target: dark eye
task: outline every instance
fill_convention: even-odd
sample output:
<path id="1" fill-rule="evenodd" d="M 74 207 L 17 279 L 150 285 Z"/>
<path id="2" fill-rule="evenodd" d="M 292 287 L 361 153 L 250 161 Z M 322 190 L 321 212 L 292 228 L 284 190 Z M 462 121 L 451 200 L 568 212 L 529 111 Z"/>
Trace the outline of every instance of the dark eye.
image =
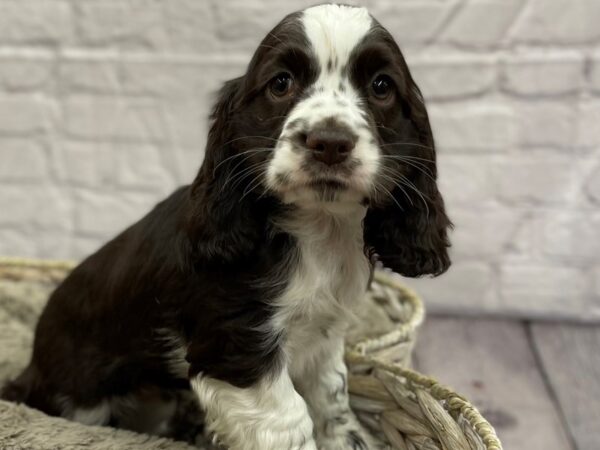
<path id="1" fill-rule="evenodd" d="M 395 88 L 394 83 L 391 78 L 387 75 L 379 75 L 372 81 L 371 89 L 373 96 L 380 100 L 385 100 L 389 98 L 393 93 Z"/>
<path id="2" fill-rule="evenodd" d="M 294 84 L 291 74 L 286 72 L 282 72 L 277 75 L 271 80 L 270 89 L 273 95 L 277 97 L 282 97 L 292 92 Z"/>

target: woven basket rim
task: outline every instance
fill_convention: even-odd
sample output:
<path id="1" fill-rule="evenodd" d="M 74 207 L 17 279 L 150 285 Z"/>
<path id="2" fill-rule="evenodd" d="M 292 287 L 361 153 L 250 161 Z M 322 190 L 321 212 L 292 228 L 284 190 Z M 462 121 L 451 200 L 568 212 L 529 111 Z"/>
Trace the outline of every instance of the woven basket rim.
<path id="1" fill-rule="evenodd" d="M 434 378 L 425 375 L 413 370 L 405 368 L 398 364 L 388 362 L 369 355 L 365 355 L 349 349 L 346 353 L 346 359 L 349 363 L 372 366 L 374 368 L 385 370 L 395 375 L 406 379 L 413 385 L 425 390 L 431 394 L 436 400 L 445 402 L 446 408 L 450 411 L 457 411 L 461 413 L 481 439 L 487 450 L 502 450 L 503 448 L 494 428 L 483 416 L 475 406 L 470 403 L 467 399 L 450 388 L 440 383 Z"/>
<path id="2" fill-rule="evenodd" d="M 417 293 L 399 281 L 399 276 L 388 270 L 375 270 L 374 276 L 374 280 L 380 284 L 391 288 L 401 293 L 402 300 L 410 304 L 412 309 L 412 313 L 409 319 L 405 322 L 395 326 L 393 330 L 374 338 L 364 339 L 354 344 L 346 350 L 348 352 L 354 352 L 363 355 L 395 344 L 399 342 L 405 342 L 414 340 L 416 331 L 423 322 L 425 317 L 425 311 L 423 303 Z"/>

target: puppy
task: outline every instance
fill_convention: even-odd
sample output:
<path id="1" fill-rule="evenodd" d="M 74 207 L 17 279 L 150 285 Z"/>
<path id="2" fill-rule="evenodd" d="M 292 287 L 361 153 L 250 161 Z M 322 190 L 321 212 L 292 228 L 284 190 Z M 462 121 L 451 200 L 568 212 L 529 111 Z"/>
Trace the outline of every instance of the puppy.
<path id="1" fill-rule="evenodd" d="M 343 339 L 349 316 L 366 291 L 374 257 L 403 276 L 439 275 L 449 267 L 447 230 L 450 224 L 437 188 L 434 143 L 423 99 L 392 36 L 362 8 L 324 4 L 289 15 L 270 32 L 257 49 L 244 76 L 225 83 L 213 110 L 204 163 L 193 183 L 176 191 L 144 217 L 80 264 L 53 293 L 38 323 L 31 362 L 21 375 L 4 389 L 4 398 L 20 401 L 51 414 L 94 425 L 107 424 L 166 435 L 172 434 L 178 393 L 192 391 L 204 411 L 207 430 L 230 449 L 365 449 L 374 446 L 349 409 Z"/>

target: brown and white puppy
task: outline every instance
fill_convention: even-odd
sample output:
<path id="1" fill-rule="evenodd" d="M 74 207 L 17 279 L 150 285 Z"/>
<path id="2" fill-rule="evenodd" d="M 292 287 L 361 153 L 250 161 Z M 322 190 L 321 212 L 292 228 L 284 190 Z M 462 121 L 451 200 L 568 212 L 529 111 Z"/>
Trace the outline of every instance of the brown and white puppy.
<path id="1" fill-rule="evenodd" d="M 225 83 L 215 107 L 204 162 L 193 184 L 179 189 L 146 216 L 80 264 L 52 295 L 37 327 L 32 359 L 22 375 L 4 389 L 4 396 L 54 414 L 91 424 L 106 424 L 165 434 L 173 433 L 174 392 L 193 392 L 204 410 L 207 429 L 231 449 L 365 449 L 372 445 L 349 409 L 342 341 L 352 307 L 363 298 L 369 279 L 373 254 L 389 268 L 407 276 L 438 275 L 449 267 L 447 229 L 450 224 L 437 188 L 434 144 L 425 106 L 399 49 L 390 34 L 362 8 L 324 4 L 288 16 L 261 42 L 244 76 Z"/>

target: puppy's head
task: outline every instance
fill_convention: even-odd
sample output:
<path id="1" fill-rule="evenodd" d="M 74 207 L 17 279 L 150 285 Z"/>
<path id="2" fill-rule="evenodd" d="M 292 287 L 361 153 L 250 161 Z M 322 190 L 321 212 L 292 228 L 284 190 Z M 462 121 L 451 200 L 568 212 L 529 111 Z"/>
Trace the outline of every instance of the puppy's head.
<path id="1" fill-rule="evenodd" d="M 251 246 L 248 225 L 260 220 L 259 199 L 271 198 L 300 207 L 341 205 L 362 203 L 369 206 L 364 223 L 365 246 L 378 254 L 383 263 L 398 272 L 410 276 L 441 273 L 449 267 L 447 231 L 450 224 L 437 188 L 434 142 L 422 97 L 393 38 L 364 8 L 334 5 L 321 5 L 288 16 L 267 35 L 256 51 L 245 75 L 226 84 L 215 107 L 205 161 L 193 190 L 204 205 L 213 205 L 208 212 L 215 230 L 221 221 L 239 244 L 243 235 Z"/>

